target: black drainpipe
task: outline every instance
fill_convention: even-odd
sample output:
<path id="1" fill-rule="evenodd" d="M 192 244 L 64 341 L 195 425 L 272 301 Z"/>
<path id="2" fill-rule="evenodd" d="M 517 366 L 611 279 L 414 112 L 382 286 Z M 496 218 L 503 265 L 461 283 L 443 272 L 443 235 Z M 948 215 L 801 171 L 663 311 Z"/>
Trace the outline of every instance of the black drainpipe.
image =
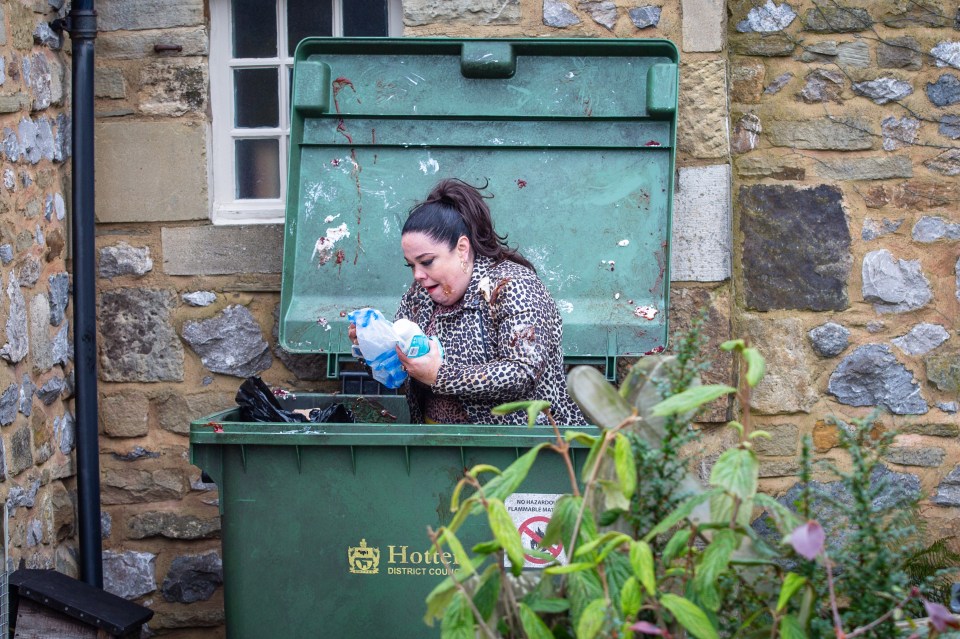
<path id="1" fill-rule="evenodd" d="M 76 452 L 78 479 L 78 523 L 81 579 L 88 584 L 101 589 L 103 584 L 101 531 L 96 330 L 95 245 L 94 119 L 94 44 L 97 32 L 96 12 L 93 7 L 93 0 L 74 0 L 65 25 L 72 39 L 72 235 L 75 397 L 76 421 Z"/>

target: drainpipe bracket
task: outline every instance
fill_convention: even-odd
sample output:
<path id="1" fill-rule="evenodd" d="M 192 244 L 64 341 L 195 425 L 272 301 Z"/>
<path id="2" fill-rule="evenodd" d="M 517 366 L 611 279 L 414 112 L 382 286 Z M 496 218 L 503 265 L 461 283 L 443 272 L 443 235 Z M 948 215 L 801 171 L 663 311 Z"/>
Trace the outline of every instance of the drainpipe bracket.
<path id="1" fill-rule="evenodd" d="M 58 33 L 65 31 L 70 34 L 72 39 L 92 39 L 96 38 L 97 32 L 97 14 L 96 10 L 85 10 L 73 8 L 66 18 L 61 19 L 59 18 L 50 23 L 51 29 Z"/>

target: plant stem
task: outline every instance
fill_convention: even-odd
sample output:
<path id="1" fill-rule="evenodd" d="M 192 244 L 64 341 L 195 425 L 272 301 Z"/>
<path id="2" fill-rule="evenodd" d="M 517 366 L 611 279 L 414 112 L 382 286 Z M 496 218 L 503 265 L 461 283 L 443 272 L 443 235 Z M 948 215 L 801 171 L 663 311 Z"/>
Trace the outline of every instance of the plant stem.
<path id="1" fill-rule="evenodd" d="M 891 618 L 895 613 L 898 610 L 904 607 L 913 597 L 913 591 L 908 596 L 898 603 L 886 613 L 872 622 L 864 626 L 858 627 L 845 636 L 849 638 L 865 634 L 877 626 Z"/>
<path id="2" fill-rule="evenodd" d="M 576 478 L 576 474 L 569 454 L 570 444 L 563 439 L 552 413 L 549 408 L 544 411 L 555 433 L 557 440 L 557 444 L 550 447 L 563 457 L 571 483 L 572 494 L 579 498 L 580 494 Z"/>
<path id="3" fill-rule="evenodd" d="M 457 580 L 455 576 L 455 571 L 443 556 L 443 552 L 438 542 L 439 535 L 439 531 L 435 532 L 428 525 L 427 530 L 427 534 L 437 551 L 437 555 L 459 591 L 463 594 L 480 628 L 489 639 L 498 639 L 496 634 L 487 626 L 480 612 L 476 607 L 470 594 L 462 583 Z"/>
<path id="4" fill-rule="evenodd" d="M 832 563 L 828 557 L 824 554 L 825 563 L 827 574 L 827 581 L 830 601 L 834 622 L 834 626 L 835 634 L 838 639 L 844 639 L 846 636 L 842 628 L 842 621 L 839 613 L 838 606 L 834 589 L 834 584 L 832 570 Z"/>

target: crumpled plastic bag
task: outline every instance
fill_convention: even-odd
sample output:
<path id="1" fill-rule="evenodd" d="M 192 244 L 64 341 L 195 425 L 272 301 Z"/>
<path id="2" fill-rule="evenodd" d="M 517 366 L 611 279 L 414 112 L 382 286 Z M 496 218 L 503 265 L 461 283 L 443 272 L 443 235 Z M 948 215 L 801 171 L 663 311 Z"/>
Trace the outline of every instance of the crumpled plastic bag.
<path id="1" fill-rule="evenodd" d="M 347 317 L 350 322 L 356 325 L 357 338 L 360 350 L 375 379 L 386 387 L 392 389 L 399 388 L 407 378 L 407 374 L 402 368 L 396 349 L 399 339 L 392 322 L 386 319 L 380 311 L 372 308 L 362 308 L 350 312 Z"/>
<path id="2" fill-rule="evenodd" d="M 335 403 L 323 408 L 316 408 L 311 410 L 308 417 L 303 414 L 284 409 L 271 390 L 257 375 L 246 379 L 237 391 L 236 401 L 240 408 L 241 420 L 245 422 L 320 423 L 355 423 L 354 415 L 347 407 L 340 403 Z"/>

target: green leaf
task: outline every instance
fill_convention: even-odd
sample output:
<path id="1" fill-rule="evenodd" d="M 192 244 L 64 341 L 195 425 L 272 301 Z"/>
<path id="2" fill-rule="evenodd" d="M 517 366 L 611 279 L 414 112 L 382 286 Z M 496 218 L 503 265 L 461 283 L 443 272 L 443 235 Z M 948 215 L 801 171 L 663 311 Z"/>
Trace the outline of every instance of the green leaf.
<path id="1" fill-rule="evenodd" d="M 450 510 L 455 513 L 459 509 L 460 503 L 460 496 L 463 489 L 466 484 L 465 479 L 461 479 L 456 485 L 453 492 L 451 497 L 451 501 Z"/>
<path id="2" fill-rule="evenodd" d="M 489 555 L 494 553 L 501 549 L 502 547 L 498 541 L 494 540 L 488 540 L 490 541 L 480 542 L 473 546 L 472 551 L 476 554 L 485 555 Z"/>
<path id="3" fill-rule="evenodd" d="M 681 625 L 692 635 L 698 639 L 719 639 L 718 633 L 704 612 L 698 607 L 687 599 L 671 593 L 664 593 L 660 599 L 662 605 L 673 615 L 677 622 Z"/>
<path id="4" fill-rule="evenodd" d="M 529 414 L 532 409 L 537 409 L 533 414 L 535 419 L 537 413 L 544 408 L 549 408 L 550 403 L 540 400 L 523 400 L 501 404 L 491 409 L 491 412 L 496 415 L 504 415 L 523 410 Z"/>
<path id="5" fill-rule="evenodd" d="M 668 565 L 676 558 L 680 556 L 687 548 L 692 531 L 685 528 L 680 528 L 669 540 L 662 553 L 662 562 L 664 566 Z"/>
<path id="6" fill-rule="evenodd" d="M 445 611 L 448 607 L 453 597 L 457 592 L 457 588 L 456 583 L 452 577 L 447 577 L 432 590 L 428 595 L 426 599 L 427 610 L 423 618 L 424 622 L 432 628 L 434 619 L 442 619 Z"/>
<path id="7" fill-rule="evenodd" d="M 467 575 L 473 574 L 475 570 L 473 563 L 453 531 L 444 528 L 438 538 L 438 542 L 442 544 L 445 543 L 450 549 L 460 566 L 460 570 Z"/>
<path id="8" fill-rule="evenodd" d="M 529 606 L 535 611 L 541 613 L 552 614 L 564 612 L 570 609 L 570 602 L 564 599 L 556 598 L 544 598 L 540 599 L 533 599 L 528 602 Z"/>
<path id="9" fill-rule="evenodd" d="M 764 493 L 757 493 L 754 497 L 754 503 L 758 506 L 767 510 L 773 519 L 777 528 L 783 535 L 787 535 L 797 528 L 803 522 L 797 514 L 782 504 L 772 497 Z"/>
<path id="10" fill-rule="evenodd" d="M 554 639 L 554 635 L 546 625 L 529 606 L 523 603 L 519 603 L 519 614 L 524 633 L 528 639 Z"/>
<path id="11" fill-rule="evenodd" d="M 589 603 L 596 599 L 604 597 L 604 590 L 596 570 L 586 570 L 567 575 L 567 597 L 571 605 L 571 611 L 572 625 L 576 626 L 583 612 Z"/>
<path id="12" fill-rule="evenodd" d="M 806 578 L 795 573 L 790 572 L 786 576 L 783 582 L 779 596 L 776 611 L 779 612 L 783 611 L 791 597 L 807 582 Z"/>
<path id="13" fill-rule="evenodd" d="M 493 478 L 483 486 L 484 496 L 488 499 L 504 500 L 516 491 L 527 476 L 540 450 L 550 444 L 540 443 L 521 456 L 509 466 L 499 475 Z M 474 508 L 474 513 L 478 513 L 482 508 L 482 504 L 480 508 Z"/>
<path id="14" fill-rule="evenodd" d="M 478 464 L 473 467 L 468 471 L 467 475 L 471 477 L 475 478 L 481 473 L 486 472 L 493 473 L 500 476 L 501 472 L 500 469 L 494 466 L 487 464 Z"/>
<path id="15" fill-rule="evenodd" d="M 654 562 L 652 550 L 647 542 L 641 540 L 637 540 L 632 542 L 630 550 L 630 560 L 634 573 L 649 595 L 654 595 L 656 591 L 656 580 Z"/>
<path id="16" fill-rule="evenodd" d="M 611 509 L 628 510 L 630 507 L 630 501 L 622 491 L 620 483 L 612 480 L 598 479 L 597 483 L 603 491 L 605 509 Z"/>
<path id="17" fill-rule="evenodd" d="M 625 511 L 620 509 L 609 509 L 604 511 L 599 515 L 598 522 L 599 526 L 604 527 L 611 526 L 616 523 Z"/>
<path id="18" fill-rule="evenodd" d="M 747 366 L 746 380 L 750 387 L 756 387 L 763 377 L 765 372 L 765 361 L 763 357 L 756 348 L 750 347 L 742 350 L 742 355 Z"/>
<path id="19" fill-rule="evenodd" d="M 697 571 L 692 583 L 694 591 L 700 594 L 700 599 L 707 608 L 714 612 L 718 611 L 721 603 L 716 587 L 719 576 L 726 570 L 733 552 L 738 544 L 738 540 L 733 530 L 725 529 L 717 532 L 705 550 L 697 567 Z"/>
<path id="20" fill-rule="evenodd" d="M 598 437 L 594 436 L 578 431 L 568 430 L 564 432 L 564 438 L 566 442 L 576 441 L 587 446 L 592 446 L 597 441 Z"/>
<path id="21" fill-rule="evenodd" d="M 737 349 L 743 349 L 746 345 L 744 339 L 736 339 L 727 341 L 721 344 L 719 348 L 724 351 L 728 352 Z"/>
<path id="22" fill-rule="evenodd" d="M 780 635 L 781 639 L 807 639 L 807 635 L 803 626 L 797 618 L 792 615 L 786 615 L 780 622 Z"/>
<path id="23" fill-rule="evenodd" d="M 633 410 L 624 398 L 620 396 L 616 388 L 609 383 L 599 371 L 590 366 L 576 366 L 568 373 L 567 384 L 571 396 L 581 408 L 589 423 L 595 424 L 606 429 L 614 428 L 633 415 Z"/>
<path id="24" fill-rule="evenodd" d="M 501 573 L 498 565 L 495 564 L 487 567 L 480 579 L 480 582 L 473 596 L 473 602 L 485 622 L 489 620 L 496 608 L 496 605 L 499 598 L 501 585 Z"/>
<path id="25" fill-rule="evenodd" d="M 742 438 L 744 434 L 744 426 L 739 422 L 734 420 L 727 423 L 729 424 L 726 425 L 736 430 L 739 438 Z"/>
<path id="26" fill-rule="evenodd" d="M 504 549 L 512 564 L 511 570 L 515 576 L 520 576 L 524 566 L 524 549 L 518 532 L 503 502 L 498 499 L 488 499 L 488 516 L 491 530 L 497 540 Z"/>
<path id="27" fill-rule="evenodd" d="M 589 562 L 576 562 L 565 565 L 560 565 L 550 566 L 544 569 L 543 573 L 554 575 L 574 573 L 592 569 L 596 567 L 598 562 L 594 561 Z"/>
<path id="28" fill-rule="evenodd" d="M 543 548 L 548 548 L 560 543 L 568 547 L 578 513 L 582 503 L 582 498 L 571 495 L 562 495 L 555 503 L 551 517 L 544 535 L 538 545 Z"/>
<path id="29" fill-rule="evenodd" d="M 752 451 L 741 448 L 731 448 L 722 453 L 713 467 L 710 478 L 710 485 L 722 488 L 728 493 L 736 496 L 743 500 L 751 499 L 757 492 L 759 464 L 756 454 Z"/>
<path id="30" fill-rule="evenodd" d="M 637 470 L 631 444 L 628 438 L 622 433 L 616 434 L 614 458 L 616 470 L 622 493 L 629 500 L 635 492 L 637 479 Z"/>
<path id="31" fill-rule="evenodd" d="M 589 603 L 583 612 L 577 625 L 577 639 L 594 639 L 600 632 L 603 628 L 606 617 L 608 602 L 601 598 L 593 601 Z"/>
<path id="32" fill-rule="evenodd" d="M 635 577 L 630 577 L 625 583 L 620 592 L 620 596 L 621 610 L 624 617 L 630 618 L 637 614 L 642 604 L 642 596 L 638 582 Z"/>
<path id="33" fill-rule="evenodd" d="M 474 619 L 464 592 L 456 592 L 444 614 L 441 626 L 441 639 L 475 639 L 474 624 Z"/>
<path id="34" fill-rule="evenodd" d="M 748 439 L 753 440 L 759 438 L 763 438 L 768 440 L 772 440 L 772 436 L 769 432 L 762 430 L 755 430 L 749 434 Z"/>
<path id="35" fill-rule="evenodd" d="M 652 414 L 656 416 L 665 416 L 683 413 L 696 409 L 720 397 L 736 392 L 736 388 L 725 385 L 704 385 L 690 388 L 682 392 L 672 396 L 660 402 L 653 407 Z"/>
<path id="36" fill-rule="evenodd" d="M 699 505 L 705 502 L 715 495 L 722 494 L 722 489 L 715 488 L 689 498 L 683 502 L 676 508 L 665 518 L 645 535 L 643 540 L 649 542 L 658 535 L 666 532 L 682 520 L 690 516 Z"/>
<path id="37" fill-rule="evenodd" d="M 582 467 L 581 472 L 581 480 L 586 484 L 593 471 L 595 464 L 600 463 L 600 452 L 603 447 L 603 437 L 599 437 L 592 446 Z"/>
<path id="38" fill-rule="evenodd" d="M 616 545 L 631 541 L 631 537 L 623 533 L 616 531 L 608 531 L 601 536 L 583 545 L 576 548 L 575 557 L 580 557 L 593 551 L 598 547 L 609 542 L 616 542 Z"/>

